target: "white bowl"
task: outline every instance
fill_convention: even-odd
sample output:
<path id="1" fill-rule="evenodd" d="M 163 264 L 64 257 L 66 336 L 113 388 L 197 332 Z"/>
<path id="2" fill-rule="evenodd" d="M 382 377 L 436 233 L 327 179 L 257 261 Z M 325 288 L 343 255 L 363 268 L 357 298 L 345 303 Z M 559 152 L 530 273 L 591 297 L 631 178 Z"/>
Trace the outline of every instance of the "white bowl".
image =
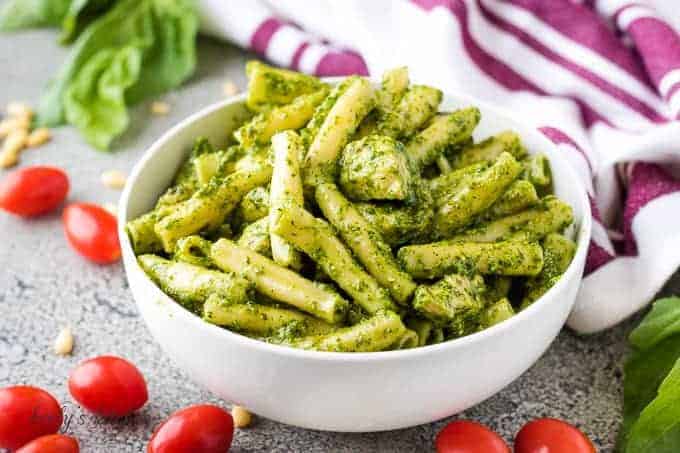
<path id="1" fill-rule="evenodd" d="M 151 333 L 174 362 L 198 383 L 222 398 L 239 404 L 262 416 L 284 423 L 312 429 L 351 432 L 365 432 L 398 429 L 435 421 L 464 410 L 494 395 L 527 370 L 547 348 L 561 329 L 573 305 L 580 283 L 590 237 L 591 219 L 587 196 L 570 165 L 551 142 L 533 128 L 514 121 L 509 114 L 459 95 L 445 95 L 442 107 L 444 111 L 476 104 L 483 114 L 475 135 L 476 140 L 508 128 L 517 131 L 530 151 L 547 153 L 554 174 L 556 194 L 573 207 L 576 221 L 573 230 L 577 243 L 577 251 L 570 266 L 559 282 L 539 300 L 512 318 L 488 329 L 460 339 L 415 349 L 370 353 L 332 353 L 304 351 L 260 342 L 205 322 L 170 299 L 147 277 L 138 264 L 124 228 L 126 222 L 148 211 L 169 184 L 180 164 L 187 156 L 196 137 L 203 136 L 218 144 L 225 143 L 228 135 L 246 114 L 242 95 L 212 105 L 191 116 L 173 128 L 153 144 L 134 168 L 123 192 L 119 208 L 119 229 L 125 269 L 134 298 Z"/>

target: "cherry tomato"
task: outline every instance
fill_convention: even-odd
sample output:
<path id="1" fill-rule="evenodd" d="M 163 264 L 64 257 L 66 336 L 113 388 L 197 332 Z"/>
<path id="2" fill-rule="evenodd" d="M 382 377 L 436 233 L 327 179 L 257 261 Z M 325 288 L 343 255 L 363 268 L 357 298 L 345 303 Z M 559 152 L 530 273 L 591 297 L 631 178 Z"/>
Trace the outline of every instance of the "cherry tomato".
<path id="1" fill-rule="evenodd" d="M 121 358 L 110 356 L 100 356 L 82 362 L 71 374 L 68 381 L 69 390 L 74 399 L 82 406 L 94 414 L 106 417 L 123 417 L 141 408 L 146 402 L 148 398 L 147 386 L 144 377 L 134 365 Z"/>
<path id="2" fill-rule="evenodd" d="M 79 453 L 79 445 L 76 439 L 69 436 L 57 434 L 53 434 L 37 438 L 16 451 L 15 453 Z"/>
<path id="3" fill-rule="evenodd" d="M 64 229 L 68 240 L 72 246 L 78 253 L 95 262 L 103 264 L 114 262 L 120 258 L 121 252 L 117 232 L 117 225 L 116 218 L 110 213 L 97 205 L 82 203 L 68 205 L 64 211 L 63 216 Z"/>
<path id="4" fill-rule="evenodd" d="M 436 449 L 437 453 L 510 453 L 510 449 L 500 436 L 483 425 L 474 421 L 458 420 L 450 423 L 437 435 L 436 442 Z"/>
<path id="5" fill-rule="evenodd" d="M 526 424 L 518 433 L 515 438 L 514 448 L 516 453 L 596 453 L 595 448 L 588 438 L 579 430 L 575 427 L 563 421 L 551 418 L 540 418 L 532 421 Z"/>
<path id="6" fill-rule="evenodd" d="M 57 433 L 63 421 L 63 415 L 61 407 L 55 398 L 44 390 L 29 386 L 14 386 L 0 389 L 0 448 L 6 448 L 12 450 L 16 449 L 41 436 Z"/>
<path id="7" fill-rule="evenodd" d="M 69 189 L 69 181 L 67 175 L 61 170 L 57 168 L 44 166 L 33 166 L 10 172 L 0 183 L 0 208 L 13 214 L 24 217 L 32 217 L 52 211 L 64 201 Z"/>
<path id="8" fill-rule="evenodd" d="M 232 416 L 227 412 L 219 407 L 212 405 L 195 405 L 175 412 L 156 429 L 147 447 L 147 453 L 182 453 L 186 452 L 199 453 L 224 453 L 228 451 L 232 442 L 234 426 Z"/>

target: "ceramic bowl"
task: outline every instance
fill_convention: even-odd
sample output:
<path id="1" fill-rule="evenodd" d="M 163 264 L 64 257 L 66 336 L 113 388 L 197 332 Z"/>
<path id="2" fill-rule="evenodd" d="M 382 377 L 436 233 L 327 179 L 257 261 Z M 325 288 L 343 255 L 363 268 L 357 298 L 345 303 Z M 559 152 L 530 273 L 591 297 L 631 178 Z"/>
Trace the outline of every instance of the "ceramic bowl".
<path id="1" fill-rule="evenodd" d="M 196 137 L 205 136 L 215 144 L 225 143 L 229 135 L 247 114 L 242 94 L 203 109 L 171 129 L 151 146 L 131 172 L 119 205 L 119 229 L 125 269 L 135 301 L 150 331 L 167 355 L 197 383 L 224 399 L 245 406 L 258 415 L 284 423 L 311 429 L 351 432 L 364 432 L 398 429 L 435 421 L 474 406 L 498 392 L 526 371 L 545 351 L 561 329 L 574 303 L 581 280 L 590 236 L 591 218 L 587 195 L 570 165 L 551 142 L 535 129 L 513 119 L 511 114 L 460 95 L 448 94 L 443 98 L 442 111 L 476 104 L 482 112 L 482 119 L 475 133 L 476 140 L 509 128 L 518 132 L 530 152 L 544 152 L 552 165 L 556 194 L 574 208 L 575 222 L 571 232 L 577 243 L 577 251 L 571 264 L 557 284 L 535 303 L 509 320 L 467 337 L 415 349 L 370 353 L 330 353 L 298 350 L 257 341 L 205 322 L 170 299 L 147 277 L 138 264 L 124 228 L 126 222 L 148 211 L 170 183 L 177 169 L 187 156 Z"/>

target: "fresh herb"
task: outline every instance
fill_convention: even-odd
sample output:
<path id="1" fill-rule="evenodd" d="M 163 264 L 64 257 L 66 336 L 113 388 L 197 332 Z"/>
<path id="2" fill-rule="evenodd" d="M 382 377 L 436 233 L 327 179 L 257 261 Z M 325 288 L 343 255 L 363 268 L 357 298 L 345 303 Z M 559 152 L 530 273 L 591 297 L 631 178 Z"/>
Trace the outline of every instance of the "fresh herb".
<path id="1" fill-rule="evenodd" d="M 38 113 L 38 122 L 43 125 L 52 126 L 68 123 L 76 126 L 88 142 L 99 149 L 108 149 L 112 141 L 126 129 L 129 123 L 127 106 L 177 87 L 193 73 L 196 62 L 196 38 L 198 22 L 193 2 L 189 0 L 11 0 L 0 10 L 0 29 L 11 30 L 34 26 L 62 25 L 62 42 L 69 42 L 77 36 L 71 52 L 56 78 L 52 80 L 41 102 Z"/>
<path id="2" fill-rule="evenodd" d="M 639 326 L 632 332 L 629 338 L 633 350 L 624 367 L 624 418 L 617 447 L 619 452 L 627 453 L 652 451 L 656 453 L 675 452 L 680 444 L 680 298 L 674 297 L 658 300 Z"/>
<path id="3" fill-rule="evenodd" d="M 94 20 L 113 6 L 116 0 L 71 0 L 69 7 L 61 23 L 61 28 L 60 43 L 72 43 L 82 31 Z"/>
<path id="4" fill-rule="evenodd" d="M 0 9 L 0 31 L 12 31 L 25 28 L 51 26 L 61 26 L 62 22 L 67 14 L 69 10 L 72 0 L 7 0 Z"/>
<path id="5" fill-rule="evenodd" d="M 85 28 L 91 22 L 110 8 L 117 0 L 7 0 L 0 10 L 0 31 L 12 31 L 25 28 L 53 26 L 61 27 L 60 43 L 71 43 Z"/>

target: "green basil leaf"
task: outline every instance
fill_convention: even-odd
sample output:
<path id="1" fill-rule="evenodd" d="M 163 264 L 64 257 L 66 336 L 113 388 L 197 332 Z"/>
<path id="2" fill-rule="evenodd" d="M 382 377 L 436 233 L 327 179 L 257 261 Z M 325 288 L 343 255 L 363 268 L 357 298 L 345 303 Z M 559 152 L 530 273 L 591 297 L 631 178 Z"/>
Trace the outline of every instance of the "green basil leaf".
<path id="1" fill-rule="evenodd" d="M 659 387 L 680 356 L 680 334 L 665 339 L 656 345 L 653 349 L 644 351 L 635 350 L 624 365 L 624 394 L 623 423 L 618 438 L 618 451 L 625 451 L 629 441 L 631 429 L 644 409 L 657 395 Z M 676 416 L 680 419 L 680 411 Z"/>
<path id="2" fill-rule="evenodd" d="M 107 149 L 113 137 L 125 131 L 129 121 L 125 101 L 125 91 L 138 80 L 141 69 L 143 49 L 132 44 L 118 49 L 104 49 L 88 60 L 66 91 L 64 101 L 67 121 L 77 127 L 89 143 L 100 149 Z"/>
<path id="3" fill-rule="evenodd" d="M 71 43 L 85 28 L 90 23 L 110 8 L 114 4 L 115 0 L 71 0 L 69 7 L 65 14 L 61 23 L 61 34 L 59 39 L 62 44 Z"/>
<path id="4" fill-rule="evenodd" d="M 193 73 L 195 65 L 195 39 L 197 31 L 197 17 L 191 0 L 120 0 L 107 13 L 92 22 L 79 36 L 72 51 L 57 77 L 51 83 L 38 108 L 38 123 L 49 126 L 61 124 L 66 121 L 76 126 L 88 141 L 97 148 L 107 149 L 113 139 L 125 129 L 128 119 L 125 106 L 159 94 L 177 86 Z"/>
<path id="5" fill-rule="evenodd" d="M 624 367 L 624 399 L 623 422 L 619 435 L 617 449 L 621 451 L 633 451 L 630 446 L 635 435 L 634 428 L 641 418 L 641 414 L 661 395 L 660 387 L 671 371 L 680 357 L 680 298 L 672 297 L 658 300 L 636 329 L 632 331 L 629 337 L 633 350 Z M 680 421 L 680 408 L 675 416 Z"/>
<path id="6" fill-rule="evenodd" d="M 70 6 L 71 0 L 6 0 L 0 8 L 0 31 L 12 31 L 24 28 L 50 26 L 59 26 Z"/>
<path id="7" fill-rule="evenodd" d="M 196 64 L 196 38 L 198 30 L 198 17 L 192 0 L 150 0 L 151 18 L 150 24 L 155 38 L 153 44 L 146 49 L 144 57 L 144 62 L 139 80 L 126 94 L 126 100 L 130 103 L 135 103 L 147 98 L 156 96 L 178 86 L 193 74 Z"/>
<path id="8" fill-rule="evenodd" d="M 95 59 L 98 53 L 109 54 L 113 50 L 122 48 L 133 40 L 137 42 L 139 46 L 148 47 L 151 43 L 150 26 L 144 24 L 148 22 L 149 10 L 149 0 L 121 0 L 114 9 L 91 24 L 79 37 L 57 76 L 50 84 L 46 93 L 41 101 L 38 111 L 38 122 L 47 126 L 52 126 L 63 124 L 66 119 L 63 102 L 64 94 L 69 86 L 77 79 L 79 73 L 91 59 Z M 96 86 L 95 80 L 90 86 Z"/>
<path id="9" fill-rule="evenodd" d="M 628 453 L 650 452 L 659 453 L 676 453 L 680 445 L 680 360 L 677 361 L 658 389 L 658 393 L 654 399 L 641 413 L 639 418 L 632 427 L 625 450 Z"/>
<path id="10" fill-rule="evenodd" d="M 637 349 L 645 350 L 653 347 L 658 343 L 668 337 L 680 333 L 680 298 L 676 297 L 660 299 L 654 303 L 652 310 L 647 314 L 639 326 L 631 332 L 629 339 L 630 343 Z"/>

